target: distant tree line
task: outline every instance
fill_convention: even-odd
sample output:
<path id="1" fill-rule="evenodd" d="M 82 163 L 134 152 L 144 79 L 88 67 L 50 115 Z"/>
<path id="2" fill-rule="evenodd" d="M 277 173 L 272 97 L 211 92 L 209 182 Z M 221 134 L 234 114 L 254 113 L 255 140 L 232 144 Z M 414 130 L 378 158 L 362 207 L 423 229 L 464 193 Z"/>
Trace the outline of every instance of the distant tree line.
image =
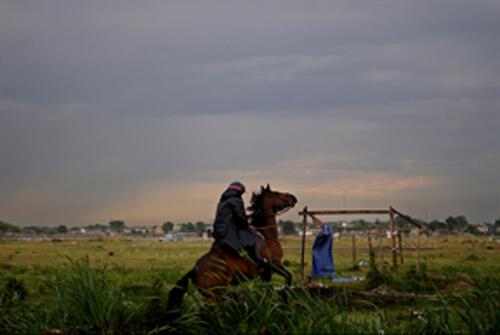
<path id="1" fill-rule="evenodd" d="M 207 229 L 211 227 L 212 226 L 201 221 L 199 221 L 194 224 L 190 222 L 186 223 L 182 223 L 181 222 L 179 231 L 185 233 L 195 233 L 200 234 L 207 230 Z"/>
<path id="2" fill-rule="evenodd" d="M 2 221 L 0 221 L 0 235 L 10 232 L 13 233 L 17 233 L 21 232 L 20 226 L 19 228 L 18 226 Z"/>
<path id="3" fill-rule="evenodd" d="M 414 218 L 412 218 L 415 222 L 426 228 L 428 232 L 455 233 L 461 234 L 466 233 L 477 235 L 481 235 L 485 233 L 479 229 L 476 224 L 469 223 L 466 217 L 462 215 L 450 216 L 444 221 L 434 220 L 428 222 Z M 337 230 L 363 230 L 381 228 L 389 229 L 389 221 L 382 221 L 377 219 L 372 221 L 361 219 L 356 219 L 348 222 L 344 221 L 327 222 Z M 302 229 L 302 223 L 287 221 L 278 221 L 283 235 L 291 235 L 295 234 Z M 488 234 L 500 235 L 500 217 L 494 223 L 482 223 L 483 226 L 488 229 Z M 415 226 L 400 216 L 396 216 L 395 220 L 397 228 L 410 229 Z M 316 229 L 320 228 L 321 223 L 309 222 L 308 228 Z"/>
<path id="4" fill-rule="evenodd" d="M 65 225 L 51 226 L 37 226 L 33 225 L 22 227 L 0 221 L 0 234 L 7 232 L 30 234 L 43 235 L 65 234 L 71 231 L 75 230 L 79 230 L 83 228 L 90 231 L 107 231 L 107 230 L 119 232 L 123 231 L 126 227 L 124 222 L 120 220 L 112 220 L 106 225 L 99 223 L 82 227 L 73 227 L 69 228 Z"/>
<path id="5" fill-rule="evenodd" d="M 31 225 L 33 226 L 29 226 L 21 228 L 21 233 L 30 234 L 45 235 L 64 234 L 68 232 L 68 228 L 64 225 L 60 225 L 55 227 L 41 226 L 37 226 Z"/>
<path id="6" fill-rule="evenodd" d="M 484 229 L 480 230 L 475 224 L 470 224 L 465 216 L 459 215 L 457 216 L 450 216 L 443 221 L 437 220 L 433 220 L 428 222 L 414 218 L 413 220 L 425 227 L 427 231 L 433 232 L 454 233 L 462 234 L 467 233 L 478 235 L 484 234 Z M 82 228 L 74 227 L 69 228 L 65 225 L 53 226 L 34 226 L 20 227 L 16 225 L 2 221 L 0 221 L 0 235 L 4 235 L 8 233 L 19 233 L 43 235 L 65 234 L 73 230 L 78 230 Z M 337 230 L 361 230 L 381 228 L 389 228 L 389 222 L 377 220 L 373 221 L 361 219 L 356 219 L 348 222 L 342 221 L 328 222 Z M 170 221 L 166 221 L 161 226 L 164 233 L 172 232 L 177 225 L 179 232 L 186 233 L 195 233 L 200 234 L 213 226 L 200 220 L 194 223 L 190 222 L 175 224 Z M 107 224 L 98 223 L 81 227 L 88 231 L 108 231 L 120 233 L 127 229 L 132 233 L 143 233 L 142 229 L 128 228 L 123 220 L 114 219 Z M 293 235 L 298 233 L 302 228 L 302 223 L 288 220 L 280 220 L 278 224 L 283 235 Z M 488 234 L 493 234 L 500 235 L 500 217 L 494 223 L 482 223 L 483 227 L 488 227 Z M 410 229 L 414 226 L 402 217 L 396 216 L 396 225 L 401 228 Z M 308 228 L 320 228 L 320 223 L 314 222 L 308 222 Z"/>

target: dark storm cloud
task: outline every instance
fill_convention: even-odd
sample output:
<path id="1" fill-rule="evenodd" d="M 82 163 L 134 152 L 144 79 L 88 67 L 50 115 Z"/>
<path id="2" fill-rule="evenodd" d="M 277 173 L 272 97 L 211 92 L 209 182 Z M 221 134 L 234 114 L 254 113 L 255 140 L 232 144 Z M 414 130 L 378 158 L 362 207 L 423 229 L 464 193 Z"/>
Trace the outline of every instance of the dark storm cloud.
<path id="1" fill-rule="evenodd" d="M 384 1 L 369 3 L 335 2 L 320 2 L 313 4 L 287 3 L 243 5 L 225 1 L 210 5 L 167 2 L 151 2 L 141 6 L 119 2 L 86 2 L 75 5 L 63 2 L 45 3 L 8 2 L 2 12 L 2 71 L 4 78 L 2 93 L 4 97 L 55 103 L 62 101 L 96 103 L 109 113 L 154 113 L 158 114 L 234 112 L 243 109 L 266 111 L 270 109 L 324 106 L 428 98 L 440 96 L 480 95 L 493 92 L 493 79 L 498 80 L 498 70 L 495 64 L 499 51 L 496 34 L 500 25 L 496 17 L 498 6 L 493 3 L 445 2 L 397 2 Z M 221 71 L 199 71 L 205 63 L 210 70 L 219 67 Z M 482 81 L 472 87 L 467 86 L 471 80 Z M 456 82 L 456 87 L 449 87 L 447 81 Z"/>
<path id="2" fill-rule="evenodd" d="M 296 166 L 296 170 L 286 168 L 290 185 L 307 187 L 336 178 L 357 178 L 340 173 L 346 171 L 372 174 L 391 173 L 406 180 L 441 180 L 442 194 L 460 194 L 441 201 L 442 213 L 465 209 L 472 217 L 488 220 L 499 212 L 499 114 L 500 4 L 495 1 L 446 1 L 318 1 L 308 2 L 286 1 L 239 3 L 229 1 L 207 2 L 164 1 L 131 2 L 119 1 L 89 1 L 74 3 L 63 1 L 5 1 L 0 4 L 0 151 L 1 157 L 0 198 L 10 205 L 0 207 L 12 221 L 31 221 L 29 215 L 21 216 L 15 204 L 24 201 L 38 206 L 49 223 L 57 210 L 53 203 L 62 202 L 60 212 L 75 211 L 84 218 L 87 212 L 106 213 L 106 207 L 123 200 L 141 185 L 155 180 L 173 180 L 226 182 L 227 177 L 210 172 L 221 171 L 253 175 L 280 177 L 279 168 Z M 72 220 L 71 215 L 60 214 L 59 220 Z M 309 169 L 314 172 L 309 178 L 300 174 Z M 429 186 L 427 197 L 438 192 Z M 49 196 L 32 196 L 33 191 Z"/>

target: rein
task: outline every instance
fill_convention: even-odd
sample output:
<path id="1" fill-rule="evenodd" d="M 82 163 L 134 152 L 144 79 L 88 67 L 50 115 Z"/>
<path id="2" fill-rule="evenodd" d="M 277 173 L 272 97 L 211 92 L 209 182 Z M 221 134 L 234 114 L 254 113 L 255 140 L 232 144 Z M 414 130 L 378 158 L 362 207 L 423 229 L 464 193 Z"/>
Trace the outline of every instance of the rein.
<path id="1" fill-rule="evenodd" d="M 266 215 L 266 217 L 274 217 L 282 214 L 286 212 L 292 208 L 290 207 L 288 207 L 278 212 L 274 213 L 270 215 Z M 258 230 L 264 230 L 276 228 L 277 230 L 277 225 L 266 225 L 264 226 L 259 226 L 261 227 L 253 226 Z"/>
<path id="2" fill-rule="evenodd" d="M 277 228 L 277 226 L 275 225 L 265 225 L 267 226 L 255 227 L 257 230 L 264 230 L 268 229 Z"/>
<path id="3" fill-rule="evenodd" d="M 285 213 L 291 209 L 293 207 L 287 207 L 283 209 L 282 210 L 275 213 L 271 214 L 264 215 L 264 217 L 270 218 L 271 217 L 275 217 Z M 260 211 L 256 211 L 250 216 L 253 217 L 258 216 L 257 212 L 258 213 L 260 213 Z M 264 226 L 262 227 L 266 227 L 268 226 Z M 257 226 L 256 228 L 258 229 Z"/>
<path id="4" fill-rule="evenodd" d="M 271 237 L 262 235 L 263 239 L 264 237 L 264 241 L 266 240 L 270 240 L 280 245 L 280 243 L 278 239 L 275 239 Z M 270 228 L 268 227 L 261 227 L 264 228 Z"/>
<path id="5" fill-rule="evenodd" d="M 275 225 L 264 225 L 266 226 L 256 227 L 255 228 L 256 230 L 261 231 L 267 230 L 270 229 L 277 229 L 277 226 Z M 264 240 L 270 240 L 278 244 L 280 244 L 279 240 L 271 237 L 262 235 L 264 238 Z"/>

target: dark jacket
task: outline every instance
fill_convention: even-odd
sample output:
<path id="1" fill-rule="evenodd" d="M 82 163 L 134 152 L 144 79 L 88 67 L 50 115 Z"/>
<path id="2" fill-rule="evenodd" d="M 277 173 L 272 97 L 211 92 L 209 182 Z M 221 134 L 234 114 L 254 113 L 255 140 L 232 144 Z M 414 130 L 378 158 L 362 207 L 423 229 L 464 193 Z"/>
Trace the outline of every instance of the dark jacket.
<path id="1" fill-rule="evenodd" d="M 255 244 L 257 237 L 255 234 L 248 230 L 248 220 L 245 213 L 241 192 L 233 189 L 227 189 L 222 195 L 217 208 L 216 217 L 214 223 L 214 235 L 217 244 L 228 247 L 236 251 Z"/>

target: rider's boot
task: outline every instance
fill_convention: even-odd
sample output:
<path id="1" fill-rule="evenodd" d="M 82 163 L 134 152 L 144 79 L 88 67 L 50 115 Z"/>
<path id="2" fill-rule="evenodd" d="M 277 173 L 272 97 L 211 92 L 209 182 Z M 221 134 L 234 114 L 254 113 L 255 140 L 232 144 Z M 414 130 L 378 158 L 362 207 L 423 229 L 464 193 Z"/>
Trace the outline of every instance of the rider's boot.
<path id="1" fill-rule="evenodd" d="M 266 271 L 270 269 L 270 266 L 267 260 L 263 259 L 261 256 L 260 249 L 259 249 L 257 244 L 253 244 L 255 245 L 249 247 L 248 249 L 248 253 L 250 257 L 257 267 L 258 269 L 262 269 Z"/>

